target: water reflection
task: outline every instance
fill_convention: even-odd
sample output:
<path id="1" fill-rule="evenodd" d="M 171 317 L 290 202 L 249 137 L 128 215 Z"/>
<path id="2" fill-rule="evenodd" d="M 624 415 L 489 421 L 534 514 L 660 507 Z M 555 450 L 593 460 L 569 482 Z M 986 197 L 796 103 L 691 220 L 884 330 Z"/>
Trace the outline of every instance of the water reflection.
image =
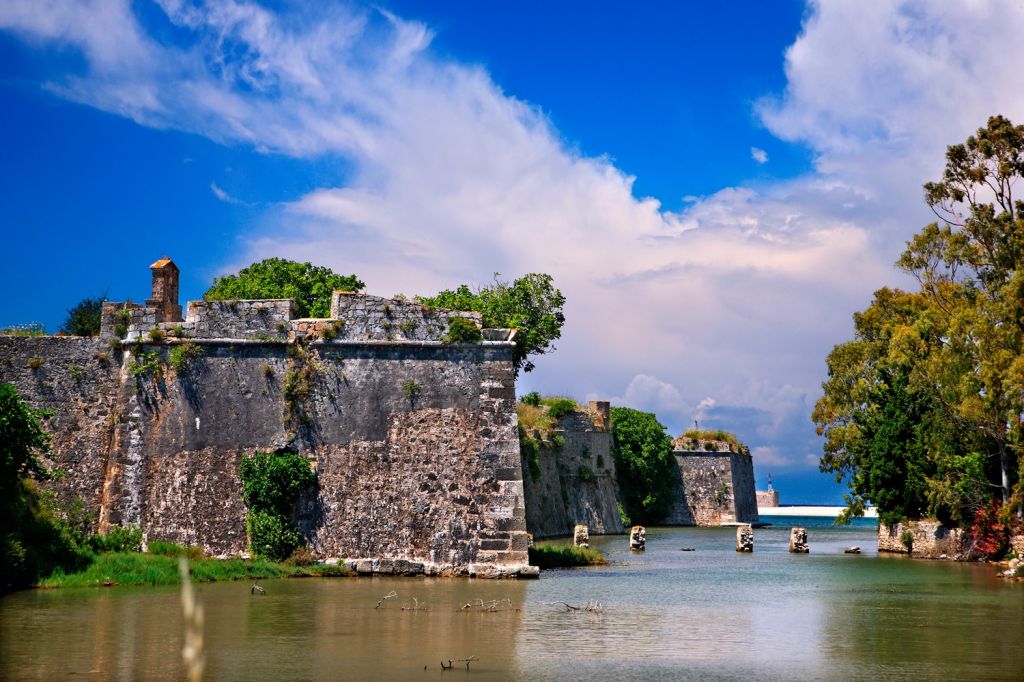
<path id="1" fill-rule="evenodd" d="M 1024 636 L 1024 588 L 996 580 L 989 567 L 872 556 L 872 529 L 810 528 L 811 555 L 788 554 L 788 526 L 756 531 L 754 554 L 736 554 L 731 529 L 649 529 L 646 554 L 630 554 L 625 536 L 592 539 L 613 563 L 605 568 L 548 572 L 537 582 L 410 578 L 326 579 L 266 581 L 267 596 L 251 596 L 248 583 L 198 585 L 197 594 L 206 612 L 205 642 L 208 679 L 452 679 L 457 675 L 476 680 L 657 679 L 856 679 L 905 677 L 1015 679 Z M 182 623 L 177 589 L 29 590 L 0 599 L 0 679 L 63 679 L 77 674 L 116 680 L 181 679 Z M 517 608 L 491 612 L 459 608 L 475 600 L 509 600 Z M 441 672 L 439 661 L 477 656 L 469 671 Z M 569 612 L 555 602 L 583 605 L 593 600 L 604 603 L 601 613 Z M 860 543 L 865 555 L 843 555 L 842 547 Z M 400 596 L 374 608 L 381 597 L 393 590 Z M 401 609 L 414 606 L 415 597 L 427 610 Z"/>

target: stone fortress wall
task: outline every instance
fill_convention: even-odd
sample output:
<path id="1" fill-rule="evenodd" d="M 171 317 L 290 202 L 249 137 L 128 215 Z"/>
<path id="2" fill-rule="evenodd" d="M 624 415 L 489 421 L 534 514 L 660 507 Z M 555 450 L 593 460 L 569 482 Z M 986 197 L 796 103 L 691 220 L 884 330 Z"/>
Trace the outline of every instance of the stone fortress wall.
<path id="1" fill-rule="evenodd" d="M 759 523 L 751 455 L 745 447 L 737 448 L 721 441 L 693 441 L 685 436 L 674 440 L 674 454 L 677 466 L 677 496 L 664 523 L 670 525 L 718 526 L 733 523 Z"/>
<path id="2" fill-rule="evenodd" d="M 532 475 L 527 462 L 523 462 L 527 528 L 536 539 L 571 536 L 575 524 L 587 524 L 591 535 L 624 533 L 619 511 L 619 497 L 608 402 L 592 400 L 588 406 L 561 418 L 553 432 L 564 439 L 563 447 L 541 449 L 538 475 Z M 675 501 L 662 524 L 684 526 L 718 526 L 731 523 L 759 523 L 751 455 L 746 448 L 731 448 L 727 442 L 699 441 L 696 446 L 685 437 L 674 440 Z"/>
<path id="3" fill-rule="evenodd" d="M 563 438 L 565 444 L 560 448 L 541 450 L 539 475 L 531 474 L 527 463 L 523 463 L 527 529 L 537 538 L 572 536 L 575 524 L 586 524 L 593 535 L 625 533 L 618 511 L 619 501 L 609 415 L 609 402 L 591 401 L 586 408 L 571 413 L 560 419 L 553 432 Z"/>
<path id="4" fill-rule="evenodd" d="M 118 524 L 140 524 L 147 542 L 158 539 L 198 545 L 212 555 L 239 555 L 247 549 L 238 465 L 243 454 L 259 449 L 293 448 L 308 457 L 317 473 L 317 486 L 301 498 L 296 516 L 313 552 L 321 558 L 346 558 L 358 572 L 536 576 L 528 564 L 525 507 L 515 408 L 512 330 L 485 330 L 482 343 L 444 344 L 449 318 L 466 316 L 480 326 L 479 315 L 432 309 L 405 301 L 336 291 L 332 300 L 332 319 L 296 320 L 291 301 L 189 302 L 184 318 L 177 303 L 177 267 L 165 258 L 153 265 L 153 297 L 142 304 L 104 304 L 102 337 L 0 338 L 0 381 L 12 381 L 31 405 L 55 412 L 47 426 L 54 435 L 53 463 L 67 473 L 52 485 L 63 499 L 82 498 L 101 531 Z"/>

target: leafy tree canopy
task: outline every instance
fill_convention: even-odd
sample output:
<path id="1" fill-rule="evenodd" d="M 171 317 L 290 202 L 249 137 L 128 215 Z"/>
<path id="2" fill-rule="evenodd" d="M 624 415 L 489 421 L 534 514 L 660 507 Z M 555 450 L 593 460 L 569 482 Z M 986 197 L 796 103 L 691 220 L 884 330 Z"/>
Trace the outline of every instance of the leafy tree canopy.
<path id="1" fill-rule="evenodd" d="M 45 480 L 50 475 L 38 457 L 49 452 L 51 437 L 44 430 L 40 419 L 44 414 L 31 409 L 22 401 L 13 383 L 0 384 L 0 505 L 13 501 L 23 479 L 30 478 Z"/>
<path id="2" fill-rule="evenodd" d="M 83 299 L 73 307 L 67 310 L 68 316 L 59 329 L 61 333 L 76 336 L 98 336 L 101 328 L 102 306 L 106 298 L 106 293 L 96 297 Z"/>
<path id="3" fill-rule="evenodd" d="M 879 289 L 870 308 L 855 315 L 855 340 L 837 346 L 828 357 L 829 377 L 813 417 L 826 439 L 821 468 L 847 480 L 851 488 L 850 511 L 861 509 L 865 501 L 876 502 L 884 520 L 928 513 L 953 523 L 969 524 L 988 509 L 994 497 L 1002 504 L 1003 517 L 1021 508 L 1022 492 L 1019 477 L 1022 456 L 1024 395 L 1024 203 L 1013 196 L 1014 184 L 1024 173 L 1024 126 L 1015 126 L 1002 116 L 996 116 L 963 144 L 949 146 L 942 181 L 925 184 L 925 200 L 940 219 L 913 236 L 897 264 L 920 282 L 919 292 Z"/>
<path id="4" fill-rule="evenodd" d="M 329 318 L 331 296 L 334 290 L 361 291 L 366 285 L 354 275 L 340 275 L 325 267 L 278 258 L 269 258 L 242 269 L 237 274 L 216 278 L 212 286 L 204 293 L 203 298 L 208 301 L 246 299 L 293 299 L 296 304 L 297 314 L 301 317 Z"/>
<path id="5" fill-rule="evenodd" d="M 79 546 L 70 527 L 55 515 L 49 496 L 40 494 L 35 482 L 48 479 L 51 475 L 39 459 L 50 451 L 50 436 L 44 431 L 41 420 L 46 414 L 31 409 L 22 401 L 13 384 L 0 384 L 0 594 L 7 589 L 29 585 L 58 568 L 73 570 L 85 560 L 85 551 Z"/>
<path id="6" fill-rule="evenodd" d="M 612 407 L 610 416 L 615 448 L 614 454 L 623 506 L 627 514 L 634 522 L 647 524 L 661 522 L 668 513 L 672 504 L 676 479 L 672 440 L 654 414 L 623 407 Z"/>
<path id="7" fill-rule="evenodd" d="M 440 308 L 463 311 L 473 311 L 482 313 L 484 328 L 518 328 L 513 355 L 515 371 L 530 371 L 535 367 L 528 357 L 552 352 L 556 349 L 553 344 L 560 336 L 565 319 L 562 311 L 566 298 L 553 284 L 552 276 L 546 274 L 530 273 L 509 283 L 496 274 L 492 285 L 473 291 L 465 284 L 454 290 L 445 290 L 432 297 L 416 297 L 421 303 Z"/>

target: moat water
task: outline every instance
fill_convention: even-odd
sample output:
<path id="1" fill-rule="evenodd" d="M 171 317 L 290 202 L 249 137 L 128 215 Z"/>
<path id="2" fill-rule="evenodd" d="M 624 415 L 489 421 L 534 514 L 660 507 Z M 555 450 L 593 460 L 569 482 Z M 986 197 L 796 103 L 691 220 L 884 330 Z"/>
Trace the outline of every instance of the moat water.
<path id="1" fill-rule="evenodd" d="M 206 679 L 225 680 L 471 680 L 886 679 L 1023 679 L 1024 671 L 1024 585 L 999 581 L 992 566 L 920 561 L 876 555 L 874 524 L 836 530 L 810 518 L 800 522 L 808 527 L 811 555 L 788 554 L 789 519 L 773 519 L 774 527 L 755 530 L 755 552 L 748 556 L 734 552 L 734 529 L 649 528 L 646 553 L 629 554 L 625 536 L 592 539 L 612 563 L 606 567 L 550 571 L 534 582 L 407 578 L 318 579 L 263 581 L 267 596 L 251 596 L 248 582 L 196 585 L 205 613 Z M 30 590 L 0 598 L 0 679 L 78 679 L 151 680 L 184 678 L 179 655 L 184 634 L 177 588 Z M 459 608 L 477 600 L 504 600 L 496 611 Z M 568 611 L 557 601 L 579 606 L 600 601 L 600 612 Z M 478 659 L 443 671 L 439 662 L 470 657 Z M 858 544 L 865 553 L 845 556 L 841 549 Z M 375 608 L 381 597 L 393 591 L 398 595 Z"/>

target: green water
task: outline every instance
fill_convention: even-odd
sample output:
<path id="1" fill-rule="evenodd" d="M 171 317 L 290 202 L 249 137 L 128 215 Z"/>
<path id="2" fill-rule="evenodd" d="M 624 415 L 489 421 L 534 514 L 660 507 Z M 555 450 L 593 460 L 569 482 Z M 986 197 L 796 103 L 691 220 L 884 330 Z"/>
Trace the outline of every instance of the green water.
<path id="1" fill-rule="evenodd" d="M 809 528 L 810 556 L 787 553 L 788 525 L 784 519 L 774 528 L 755 530 L 755 553 L 736 554 L 733 529 L 648 529 L 648 552 L 630 555 L 625 536 L 593 538 L 612 563 L 606 567 L 546 572 L 540 580 L 528 582 L 409 578 L 266 580 L 267 596 L 250 596 L 249 583 L 221 583 L 196 586 L 207 617 L 204 635 L 208 679 L 484 680 L 721 679 L 1024 679 L 1024 585 L 1000 582 L 992 567 L 875 556 L 873 528 Z M 182 624 L 178 591 L 174 588 L 30 590 L 0 598 L 0 679 L 181 679 Z M 509 600 L 513 607 L 487 613 L 458 607 L 474 600 Z M 476 656 L 469 669 L 442 671 L 438 661 Z M 594 600 L 603 604 L 600 613 L 566 612 L 561 602 L 582 606 Z M 840 553 L 847 545 L 860 545 L 865 553 L 856 557 Z M 380 598 L 392 590 L 399 595 L 374 608 Z M 414 597 L 426 606 L 414 611 Z"/>

